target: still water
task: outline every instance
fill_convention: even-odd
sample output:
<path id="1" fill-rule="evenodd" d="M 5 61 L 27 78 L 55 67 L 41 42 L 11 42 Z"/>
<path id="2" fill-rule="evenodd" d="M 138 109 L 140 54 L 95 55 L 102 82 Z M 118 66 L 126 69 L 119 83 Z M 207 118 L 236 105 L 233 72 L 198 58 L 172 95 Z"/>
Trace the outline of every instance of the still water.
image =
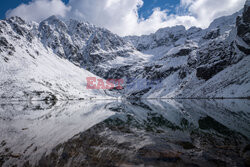
<path id="1" fill-rule="evenodd" d="M 53 106 L 48 104 L 39 102 L 27 103 L 6 103 L 0 104 L 0 166 L 56 166 L 60 167 L 65 166 L 105 166 L 109 167 L 114 166 L 173 166 L 247 166 L 250 162 L 250 100 L 237 100 L 155 100 L 133 101 L 88 101 L 58 102 Z"/>

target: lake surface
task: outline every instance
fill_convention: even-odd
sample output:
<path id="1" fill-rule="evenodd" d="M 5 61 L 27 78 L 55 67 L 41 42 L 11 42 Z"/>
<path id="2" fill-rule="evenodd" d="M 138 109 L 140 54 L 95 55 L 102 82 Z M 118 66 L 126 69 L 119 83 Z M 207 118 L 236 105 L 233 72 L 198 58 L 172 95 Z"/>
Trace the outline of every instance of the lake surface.
<path id="1" fill-rule="evenodd" d="M 119 101 L 87 101 L 57 102 L 54 106 L 41 102 L 23 103 L 25 102 L 0 103 L 0 166 L 69 166 L 143 166 L 245 166 L 250 163 L 250 100 L 235 100 L 165 100 Z"/>

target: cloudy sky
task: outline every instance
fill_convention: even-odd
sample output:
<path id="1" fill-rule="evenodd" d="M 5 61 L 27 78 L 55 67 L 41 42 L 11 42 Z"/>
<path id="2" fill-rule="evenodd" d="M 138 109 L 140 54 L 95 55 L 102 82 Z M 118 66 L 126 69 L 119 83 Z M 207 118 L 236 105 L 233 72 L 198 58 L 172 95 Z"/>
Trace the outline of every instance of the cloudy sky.
<path id="1" fill-rule="evenodd" d="M 187 28 L 194 26 L 205 28 L 216 18 L 226 15 L 229 15 L 240 10 L 244 6 L 245 0 L 22 0 L 24 1 L 16 0 L 12 0 L 1 4 L 1 17 L 19 16 L 28 21 L 34 21 L 38 22 L 52 15 L 57 15 L 61 17 L 78 19 L 87 21 L 96 25 L 107 28 L 113 32 L 122 36 L 129 35 L 135 35 L 148 34 L 154 32 L 158 29 L 164 27 L 178 25 L 183 25 Z"/>

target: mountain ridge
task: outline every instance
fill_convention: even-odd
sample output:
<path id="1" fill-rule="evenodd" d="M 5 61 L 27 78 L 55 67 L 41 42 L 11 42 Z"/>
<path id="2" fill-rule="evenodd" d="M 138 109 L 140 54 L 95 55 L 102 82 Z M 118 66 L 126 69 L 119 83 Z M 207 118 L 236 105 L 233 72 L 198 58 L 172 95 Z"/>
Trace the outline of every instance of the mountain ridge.
<path id="1" fill-rule="evenodd" d="M 66 73 L 64 66 L 74 71 L 80 70 L 79 74 L 69 82 L 69 78 L 61 77 L 59 84 L 63 83 L 63 80 L 67 80 L 68 84 L 73 83 L 81 78 L 81 83 L 86 86 L 86 74 L 94 76 L 98 76 L 105 79 L 124 79 L 125 82 L 124 89 L 119 91 L 120 96 L 127 98 L 236 98 L 241 97 L 250 98 L 250 92 L 249 53 L 250 47 L 250 24 L 248 19 L 250 15 L 248 2 L 246 2 L 244 9 L 230 16 L 224 16 L 215 20 L 211 24 L 207 29 L 192 27 L 187 30 L 182 26 L 169 27 L 160 29 L 155 33 L 149 35 L 137 36 L 120 37 L 106 29 L 97 27 L 91 24 L 74 20 L 62 20 L 55 16 L 52 16 L 38 24 L 33 22 L 27 23 L 19 17 L 13 17 L 9 19 L 0 21 L 0 48 L 2 69 L 0 70 L 2 76 L 1 80 L 1 97 L 13 97 L 5 94 L 14 90 L 10 89 L 7 91 L 6 85 L 13 75 L 4 75 L 9 71 L 14 70 L 19 74 L 23 70 L 23 62 L 30 63 L 25 65 L 29 67 L 26 76 L 34 68 L 32 64 L 39 66 L 37 60 L 41 51 L 47 60 L 42 62 L 43 63 L 52 58 L 60 68 L 58 68 L 51 63 L 48 67 L 58 72 L 53 75 L 56 76 L 62 71 Z M 114 91 L 107 92 L 100 90 L 96 90 L 97 94 L 102 94 L 105 96 L 114 95 Z M 85 92 L 87 97 L 88 91 L 82 86 L 77 86 L 76 92 Z M 39 78 L 44 79 L 38 71 L 36 73 L 32 73 L 39 82 Z M 17 78 L 12 84 L 18 87 L 18 81 L 26 79 Z M 56 94 L 61 91 L 52 91 L 50 87 L 47 94 Z M 19 62 L 19 66 L 15 67 L 9 63 L 13 58 L 14 64 Z M 68 93 L 61 93 L 60 97 L 66 97 L 71 91 L 65 91 Z M 29 87 L 33 84 L 31 79 L 28 83 L 21 82 Z M 26 88 L 20 88 L 19 91 L 23 93 Z M 43 67 L 45 70 L 48 64 L 45 63 Z M 48 83 L 53 78 L 45 79 Z M 24 58 L 24 60 L 19 59 L 21 54 Z M 154 83 L 156 80 L 158 84 Z"/>

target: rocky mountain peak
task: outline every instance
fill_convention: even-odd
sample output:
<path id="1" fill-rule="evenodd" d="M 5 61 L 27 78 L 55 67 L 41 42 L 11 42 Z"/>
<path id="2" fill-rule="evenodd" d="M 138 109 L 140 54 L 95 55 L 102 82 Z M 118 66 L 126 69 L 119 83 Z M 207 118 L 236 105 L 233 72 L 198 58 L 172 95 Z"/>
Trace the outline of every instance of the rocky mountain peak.
<path id="1" fill-rule="evenodd" d="M 10 18 L 6 20 L 10 23 L 14 23 L 17 24 L 22 25 L 26 24 L 25 20 L 24 20 L 21 18 L 17 16 L 12 16 L 14 17 L 10 17 Z"/>
<path id="2" fill-rule="evenodd" d="M 62 20 L 57 17 L 57 16 L 54 15 L 50 17 L 43 21 L 39 24 L 39 29 L 45 28 L 44 27 L 49 25 L 52 29 L 56 29 L 58 31 L 63 31 L 61 32 L 67 31 L 67 26 Z"/>

